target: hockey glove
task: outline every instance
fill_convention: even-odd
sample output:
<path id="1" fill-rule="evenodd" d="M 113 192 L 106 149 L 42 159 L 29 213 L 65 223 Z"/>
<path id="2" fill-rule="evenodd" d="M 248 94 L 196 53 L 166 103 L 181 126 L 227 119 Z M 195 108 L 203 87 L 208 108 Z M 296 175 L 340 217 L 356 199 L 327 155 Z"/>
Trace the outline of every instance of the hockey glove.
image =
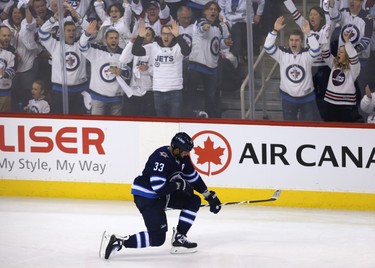
<path id="1" fill-rule="evenodd" d="M 216 194 L 214 191 L 210 191 L 205 194 L 204 194 L 206 202 L 207 200 L 210 206 L 210 211 L 215 214 L 217 214 L 221 209 L 220 203 L 221 205 L 221 203 Z"/>
<path id="2" fill-rule="evenodd" d="M 175 176 L 170 180 L 175 182 L 177 186 L 177 190 L 182 191 L 189 196 L 191 196 L 192 195 L 194 190 L 192 186 L 185 180 L 180 176 L 178 175 L 179 176 Z"/>

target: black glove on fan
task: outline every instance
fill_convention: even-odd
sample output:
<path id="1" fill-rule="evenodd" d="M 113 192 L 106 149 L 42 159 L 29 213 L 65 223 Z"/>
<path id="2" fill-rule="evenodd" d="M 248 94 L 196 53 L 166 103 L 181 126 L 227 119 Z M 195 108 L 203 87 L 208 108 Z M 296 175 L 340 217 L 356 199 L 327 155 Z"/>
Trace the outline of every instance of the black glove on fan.
<path id="1" fill-rule="evenodd" d="M 209 191 L 209 195 L 206 197 L 205 198 L 206 202 L 207 200 L 210 206 L 210 211 L 215 214 L 217 214 L 221 209 L 220 203 L 221 205 L 221 203 L 216 194 L 214 191 Z"/>

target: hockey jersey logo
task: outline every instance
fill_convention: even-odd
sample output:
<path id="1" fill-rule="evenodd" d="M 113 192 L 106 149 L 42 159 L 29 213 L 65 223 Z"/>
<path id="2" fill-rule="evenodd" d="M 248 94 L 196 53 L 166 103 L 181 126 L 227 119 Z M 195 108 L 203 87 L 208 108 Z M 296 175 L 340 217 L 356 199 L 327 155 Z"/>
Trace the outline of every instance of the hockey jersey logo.
<path id="1" fill-rule="evenodd" d="M 74 71 L 78 68 L 80 64 L 80 60 L 78 56 L 75 52 L 70 52 L 72 51 L 65 53 L 66 63 L 66 67 L 67 71 Z"/>
<path id="2" fill-rule="evenodd" d="M 191 36 L 188 34 L 184 33 L 183 35 L 182 33 L 182 37 L 183 37 L 185 41 L 188 45 L 190 48 L 192 45 L 192 36 Z"/>
<path id="3" fill-rule="evenodd" d="M 39 113 L 39 110 L 37 106 L 34 105 L 30 107 L 29 112 L 30 113 Z"/>
<path id="4" fill-rule="evenodd" d="M 80 1 L 78 0 L 68 0 L 68 3 L 75 9 L 77 9 L 80 5 Z"/>
<path id="5" fill-rule="evenodd" d="M 212 54 L 216 56 L 219 54 L 220 48 L 220 42 L 218 37 L 216 36 L 211 40 L 210 49 Z"/>
<path id="6" fill-rule="evenodd" d="M 345 81 L 345 73 L 341 72 L 342 71 L 337 69 L 332 72 L 332 82 L 334 86 L 341 86 Z"/>
<path id="7" fill-rule="evenodd" d="M 105 63 L 100 69 L 100 76 L 102 80 L 108 83 L 113 82 L 117 79 L 116 78 L 115 74 L 111 73 L 111 70 L 110 63 Z"/>
<path id="8" fill-rule="evenodd" d="M 305 76 L 306 76 L 306 72 L 304 68 L 300 65 L 294 64 L 286 68 L 286 77 L 293 83 L 299 83 L 304 80 Z"/>
<path id="9" fill-rule="evenodd" d="M 360 36 L 360 31 L 356 25 L 352 24 L 346 24 L 348 25 L 344 25 L 340 36 L 342 41 L 344 42 L 343 34 L 344 32 L 348 32 L 349 34 L 349 38 L 352 44 L 356 44 L 359 40 Z"/>
<path id="10" fill-rule="evenodd" d="M 7 67 L 7 63 L 4 59 L 0 58 L 0 69 L 5 70 Z"/>

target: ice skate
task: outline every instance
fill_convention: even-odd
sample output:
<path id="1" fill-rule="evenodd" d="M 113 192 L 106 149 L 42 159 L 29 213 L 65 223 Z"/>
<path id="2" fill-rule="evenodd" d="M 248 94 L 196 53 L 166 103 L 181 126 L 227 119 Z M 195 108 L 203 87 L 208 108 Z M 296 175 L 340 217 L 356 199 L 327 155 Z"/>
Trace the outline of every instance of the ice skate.
<path id="1" fill-rule="evenodd" d="M 122 248 L 124 237 L 113 235 L 115 234 L 110 234 L 109 232 L 105 231 L 103 234 L 99 252 L 99 257 L 103 258 L 108 259 L 112 253 L 114 253 L 118 251 Z"/>
<path id="2" fill-rule="evenodd" d="M 188 241 L 186 236 L 179 233 L 177 231 L 174 227 L 173 229 L 173 233 L 171 243 L 172 243 L 171 254 L 178 254 L 193 253 L 197 251 L 197 243 Z"/>

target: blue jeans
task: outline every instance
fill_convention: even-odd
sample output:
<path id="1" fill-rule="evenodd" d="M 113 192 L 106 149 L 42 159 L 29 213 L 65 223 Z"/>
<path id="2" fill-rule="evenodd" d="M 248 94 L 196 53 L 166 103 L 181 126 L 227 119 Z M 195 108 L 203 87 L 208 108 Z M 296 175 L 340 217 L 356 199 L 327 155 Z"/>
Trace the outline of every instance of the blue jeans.
<path id="1" fill-rule="evenodd" d="M 164 92 L 154 91 L 154 102 L 156 114 L 157 116 L 170 117 L 181 117 L 182 115 L 183 98 L 182 97 L 182 90 L 172 90 L 174 91 Z"/>
<path id="2" fill-rule="evenodd" d="M 321 121 L 316 102 L 315 100 L 309 102 L 303 103 L 296 103 L 288 101 L 282 98 L 283 118 L 284 120 L 288 120 L 297 121 L 297 120 L 304 121 Z"/>
<path id="3" fill-rule="evenodd" d="M 197 109 L 196 105 L 202 102 L 202 97 L 197 90 L 201 82 L 203 86 L 203 92 L 204 108 L 198 108 L 198 110 L 203 110 L 208 113 L 209 118 L 221 118 L 221 111 L 219 94 L 218 87 L 218 74 L 207 74 L 190 69 L 189 72 L 189 82 L 188 80 L 189 86 L 188 93 L 190 96 L 190 98 L 188 101 L 193 103 L 187 103 L 195 107 L 192 109 Z"/>

